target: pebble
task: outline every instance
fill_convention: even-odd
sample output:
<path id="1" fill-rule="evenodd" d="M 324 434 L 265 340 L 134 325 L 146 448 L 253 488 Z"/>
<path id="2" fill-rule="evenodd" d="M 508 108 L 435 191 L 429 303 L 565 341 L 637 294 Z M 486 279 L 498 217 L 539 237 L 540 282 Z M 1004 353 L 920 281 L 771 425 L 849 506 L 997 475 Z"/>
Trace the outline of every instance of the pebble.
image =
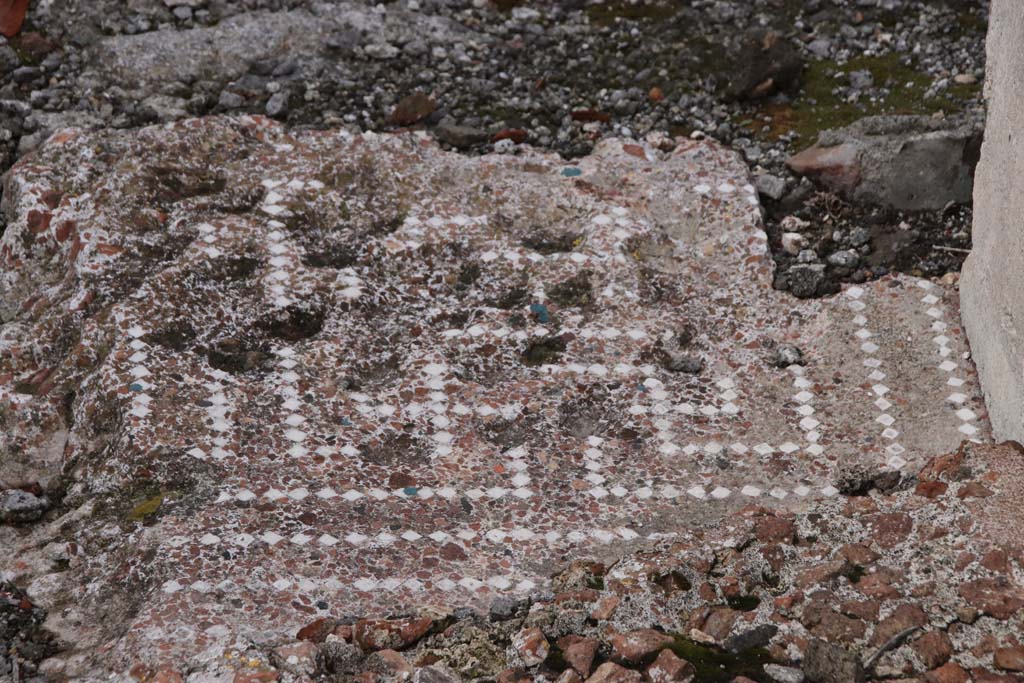
<path id="1" fill-rule="evenodd" d="M 790 268 L 787 274 L 787 279 L 789 291 L 799 298 L 812 298 L 816 296 L 820 287 L 825 281 L 825 264 L 802 262 Z"/>
<path id="2" fill-rule="evenodd" d="M 20 59 L 15 51 L 8 45 L 0 43 L 0 73 L 5 72 L 10 73 L 20 65 Z"/>
<path id="3" fill-rule="evenodd" d="M 516 613 L 523 602 L 509 596 L 500 596 L 493 600 L 490 606 L 488 614 L 491 621 L 504 621 L 512 618 Z"/>
<path id="4" fill-rule="evenodd" d="M 863 246 L 870 242 L 871 236 L 867 229 L 861 227 L 852 229 L 849 234 L 847 239 L 852 246 L 857 247 Z"/>
<path id="5" fill-rule="evenodd" d="M 773 364 L 778 367 L 783 368 L 795 365 L 800 365 L 804 364 L 802 351 L 796 346 L 791 344 L 780 344 L 775 347 L 773 358 Z"/>
<path id="6" fill-rule="evenodd" d="M 842 250 L 831 253 L 827 259 L 829 264 L 839 267 L 848 268 L 852 268 L 856 266 L 860 259 L 859 255 L 854 250 Z"/>
<path id="7" fill-rule="evenodd" d="M 782 250 L 789 254 L 795 256 L 799 255 L 803 249 L 805 240 L 802 234 L 793 232 L 784 232 L 781 237 Z"/>
<path id="8" fill-rule="evenodd" d="M 804 673 L 800 669 L 773 664 L 766 664 L 763 668 L 766 674 L 776 683 L 802 683 L 805 679 Z"/>
<path id="9" fill-rule="evenodd" d="M 221 108 L 228 109 L 233 109 L 241 107 L 245 104 L 245 99 L 240 95 L 230 91 L 225 90 L 220 93 L 218 104 Z"/>
<path id="10" fill-rule="evenodd" d="M 417 669 L 412 679 L 413 683 L 461 683 L 461 678 L 446 667 L 438 664 L 434 664 Z"/>
<path id="11" fill-rule="evenodd" d="M 701 357 L 694 355 L 686 355 L 671 358 L 667 365 L 667 369 L 676 372 L 680 372 L 688 374 L 698 374 L 703 371 L 705 363 Z"/>
<path id="12" fill-rule="evenodd" d="M 857 90 L 861 90 L 869 88 L 874 85 L 874 78 L 872 73 L 867 70 L 851 71 L 849 77 L 851 87 Z"/>
<path id="13" fill-rule="evenodd" d="M 289 110 L 289 94 L 285 91 L 281 91 L 272 95 L 269 99 L 266 105 L 266 111 L 267 115 L 273 118 L 280 118 L 286 116 Z"/>
<path id="14" fill-rule="evenodd" d="M 755 185 L 759 194 L 774 200 L 779 200 L 784 196 L 786 189 L 786 181 L 784 178 L 770 174 L 761 174 L 756 177 Z"/>
<path id="15" fill-rule="evenodd" d="M 487 131 L 470 126 L 460 125 L 448 117 L 440 122 L 434 130 L 434 134 L 442 141 L 458 149 L 463 149 L 485 143 L 488 138 Z"/>
<path id="16" fill-rule="evenodd" d="M 825 60 L 830 56 L 832 45 L 831 40 L 820 38 L 812 41 L 807 45 L 807 49 L 814 55 Z"/>
<path id="17" fill-rule="evenodd" d="M 31 493 L 17 489 L 11 489 L 0 492 L 0 522 L 7 523 L 23 523 L 36 521 L 41 518 L 48 505 L 45 497 L 38 497 Z"/>
<path id="18" fill-rule="evenodd" d="M 23 66 L 15 69 L 10 76 L 14 82 L 20 84 L 27 84 L 34 80 L 39 74 L 39 69 L 32 66 Z"/>
<path id="19" fill-rule="evenodd" d="M 801 249 L 798 254 L 797 257 L 798 262 L 802 264 L 811 264 L 818 261 L 818 255 L 816 251 L 812 249 Z"/>

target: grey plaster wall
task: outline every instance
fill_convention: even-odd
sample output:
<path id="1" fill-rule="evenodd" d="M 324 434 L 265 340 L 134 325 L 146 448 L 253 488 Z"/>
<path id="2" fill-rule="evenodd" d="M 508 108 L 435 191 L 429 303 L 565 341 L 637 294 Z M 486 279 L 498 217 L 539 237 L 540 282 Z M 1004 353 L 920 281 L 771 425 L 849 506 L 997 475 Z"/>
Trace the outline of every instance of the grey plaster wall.
<path id="1" fill-rule="evenodd" d="M 987 47 L 987 69 L 986 92 L 989 109 L 985 136 L 974 186 L 974 205 L 973 250 L 966 263 L 961 282 L 962 313 L 982 382 L 996 437 L 1024 442 L 1024 3 L 1020 0 L 993 0 Z"/>

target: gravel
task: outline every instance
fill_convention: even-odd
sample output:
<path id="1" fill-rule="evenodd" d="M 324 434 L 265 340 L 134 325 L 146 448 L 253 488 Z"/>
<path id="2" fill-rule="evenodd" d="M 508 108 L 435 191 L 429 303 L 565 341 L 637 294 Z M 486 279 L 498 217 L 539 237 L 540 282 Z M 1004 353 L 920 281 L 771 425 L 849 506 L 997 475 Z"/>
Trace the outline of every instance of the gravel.
<path id="1" fill-rule="evenodd" d="M 136 0 L 71 0 L 33 5 L 21 34 L 0 44 L 0 172 L 56 129 L 69 125 L 123 128 L 213 113 L 256 113 L 283 120 L 298 128 L 329 127 L 380 131 L 409 126 L 430 131 L 444 146 L 470 153 L 515 152 L 520 140 L 573 157 L 586 155 L 602 137 L 711 136 L 738 149 L 752 165 L 763 200 L 785 206 L 769 209 L 769 223 L 802 208 L 793 200 L 813 195 L 784 168 L 785 158 L 812 143 L 820 130 L 846 124 L 862 116 L 896 111 L 933 115 L 980 115 L 987 3 L 962 0 L 814 0 L 785 4 L 774 0 L 696 0 L 683 4 L 656 0 L 572 1 L 524 7 L 514 0 L 400 0 L 387 4 L 314 0 Z M 398 102 L 417 93 L 431 98 L 437 109 L 414 123 L 398 125 L 392 117 Z M 814 263 L 827 266 L 818 295 L 834 289 L 844 277 L 872 277 L 895 266 L 837 276 L 827 248 Z M 940 260 L 946 268 L 956 268 L 957 260 Z"/>

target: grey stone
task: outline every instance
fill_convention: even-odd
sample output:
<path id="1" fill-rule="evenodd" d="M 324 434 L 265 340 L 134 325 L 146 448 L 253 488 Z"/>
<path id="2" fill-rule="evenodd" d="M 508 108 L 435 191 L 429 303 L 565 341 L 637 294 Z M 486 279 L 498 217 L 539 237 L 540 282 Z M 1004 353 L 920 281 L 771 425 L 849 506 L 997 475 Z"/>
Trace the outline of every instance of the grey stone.
<path id="1" fill-rule="evenodd" d="M 891 489 L 894 485 L 889 481 L 889 477 L 885 476 L 887 471 L 880 470 L 873 466 L 856 462 L 843 464 L 835 474 L 834 486 L 844 495 L 851 496 L 865 496 L 874 488 L 883 489 L 875 483 L 880 480 L 887 489 Z"/>
<path id="2" fill-rule="evenodd" d="M 342 51 L 351 51 L 360 44 L 360 36 L 358 32 L 349 30 L 339 30 L 332 33 L 326 37 L 324 42 L 325 46 L 333 50 Z"/>
<path id="3" fill-rule="evenodd" d="M 854 250 L 840 250 L 829 255 L 827 260 L 830 264 L 838 267 L 849 268 L 855 267 L 859 261 L 859 255 Z"/>
<path id="4" fill-rule="evenodd" d="M 231 109 L 240 107 L 244 105 L 245 99 L 240 95 L 226 90 L 221 92 L 218 102 L 218 105 L 226 109 Z"/>
<path id="5" fill-rule="evenodd" d="M 295 73 L 299 67 L 299 62 L 295 59 L 285 59 L 273 68 L 271 74 L 275 77 L 287 76 Z"/>
<path id="6" fill-rule="evenodd" d="M 972 197 L 973 177 L 982 137 L 980 124 L 972 120 L 941 120 L 925 116 L 877 116 L 864 118 L 845 128 L 823 132 L 815 145 L 790 158 L 787 163 L 792 170 L 855 201 L 891 207 L 901 210 L 941 210 L 951 203 L 969 203 Z"/>
<path id="7" fill-rule="evenodd" d="M 807 679 L 813 683 L 864 683 L 866 677 L 864 669 L 859 659 L 852 653 L 839 646 L 816 639 L 809 644 L 802 663 L 803 671 Z"/>
<path id="8" fill-rule="evenodd" d="M 801 249 L 798 254 L 797 257 L 798 262 L 804 264 L 810 264 L 815 263 L 818 259 L 818 255 L 816 251 L 812 249 Z"/>
<path id="9" fill-rule="evenodd" d="M 498 596 L 491 604 L 489 610 L 489 618 L 493 621 L 502 621 L 510 619 L 516 614 L 522 602 L 510 596 Z"/>
<path id="10" fill-rule="evenodd" d="M 188 116 L 187 107 L 187 101 L 181 98 L 164 95 L 155 95 L 143 100 L 142 105 L 151 112 L 158 120 L 163 122 L 177 120 Z"/>
<path id="11" fill-rule="evenodd" d="M 815 296 L 819 288 L 825 279 L 825 264 L 807 264 L 801 263 L 792 267 L 788 272 L 789 291 L 799 298 L 811 298 Z"/>
<path id="12" fill-rule="evenodd" d="M 781 241 L 782 249 L 788 254 L 795 256 L 800 255 L 805 241 L 802 234 L 794 232 L 784 232 L 781 237 Z"/>
<path id="13" fill-rule="evenodd" d="M 320 651 L 324 661 L 324 665 L 326 669 L 336 674 L 344 674 L 353 675 L 361 672 L 365 656 L 359 647 L 340 639 L 331 638 L 320 646 Z"/>
<path id="14" fill-rule="evenodd" d="M 35 521 L 41 518 L 47 506 L 47 501 L 28 492 L 16 489 L 11 489 L 0 492 L 0 522 L 13 523 L 22 523 Z"/>
<path id="15" fill-rule="evenodd" d="M 874 85 L 874 79 L 872 73 L 867 70 L 852 71 L 849 76 L 851 87 L 858 90 L 869 88 Z"/>
<path id="16" fill-rule="evenodd" d="M 391 44 L 386 42 L 379 42 L 365 46 L 364 51 L 366 55 L 374 59 L 381 60 L 387 60 L 395 58 L 401 52 L 398 48 Z"/>
<path id="17" fill-rule="evenodd" d="M 859 247 L 868 243 L 871 239 L 870 232 L 864 228 L 857 227 L 850 231 L 848 238 L 849 243 L 855 247 Z"/>
<path id="18" fill-rule="evenodd" d="M 486 142 L 488 138 L 487 132 L 483 130 L 469 126 L 459 125 L 450 119 L 446 119 L 441 121 L 434 130 L 436 136 L 442 141 L 456 148 L 465 148 Z"/>
<path id="19" fill-rule="evenodd" d="M 992 3 L 990 27 L 987 46 L 988 72 L 986 91 L 988 102 L 988 119 L 975 188 L 974 203 L 973 248 L 964 266 L 960 294 L 962 316 L 970 339 L 973 358 L 980 376 L 994 435 L 998 440 L 1024 441 L 1024 299 L 1024 225 L 1020 222 L 1024 209 L 1024 180 L 1021 163 L 1024 152 L 1024 121 L 1019 114 L 1024 108 L 1024 53 L 1018 48 L 1024 41 L 1024 18 L 1017 0 L 996 0 Z"/>
<path id="20" fill-rule="evenodd" d="M 776 683 L 803 683 L 805 677 L 802 671 L 797 668 L 783 666 L 775 664 L 766 664 L 763 668 L 766 674 Z"/>
<path id="21" fill-rule="evenodd" d="M 40 133 L 34 133 L 32 134 L 23 135 L 18 142 L 17 152 L 19 156 L 23 156 L 29 153 L 38 147 L 44 140 L 45 136 Z"/>
<path id="22" fill-rule="evenodd" d="M 8 45 L 4 44 L 0 44 L 0 73 L 4 73 L 11 72 L 20 65 L 20 60 L 16 52 Z"/>
<path id="23" fill-rule="evenodd" d="M 24 118 L 30 115 L 32 111 L 31 106 L 18 100 L 8 99 L 0 99 L 0 113 L 6 113 L 20 118 Z"/>
<path id="24" fill-rule="evenodd" d="M 759 648 L 767 646 L 778 631 L 778 627 L 773 624 L 764 624 L 731 636 L 726 639 L 723 644 L 726 650 L 736 653 L 743 652 L 755 648 Z"/>
<path id="25" fill-rule="evenodd" d="M 767 96 L 782 90 L 788 90 L 797 86 L 803 69 L 803 61 L 800 54 L 789 39 L 771 31 L 755 30 L 745 35 L 733 63 L 728 66 L 728 73 L 724 74 L 729 80 L 725 92 L 726 96 L 732 99 L 754 99 Z"/>
<path id="26" fill-rule="evenodd" d="M 449 669 L 443 666 L 435 664 L 418 669 L 414 674 L 412 679 L 414 683 L 459 683 L 460 678 Z"/>
<path id="27" fill-rule="evenodd" d="M 11 78 L 15 83 L 24 84 L 29 83 L 39 76 L 40 72 L 38 68 L 33 66 L 22 66 L 15 69 L 11 74 Z"/>
<path id="28" fill-rule="evenodd" d="M 794 365 L 803 365 L 803 355 L 801 350 L 793 344 L 779 344 L 775 349 L 772 358 L 773 364 L 781 368 L 785 368 Z"/>
<path id="29" fill-rule="evenodd" d="M 769 174 L 761 174 L 756 177 L 755 185 L 759 194 L 774 200 L 779 200 L 784 196 L 786 189 L 786 182 L 784 178 Z"/>
<path id="30" fill-rule="evenodd" d="M 281 91 L 272 95 L 267 102 L 265 110 L 268 116 L 275 118 L 280 118 L 287 115 L 289 108 L 289 94 L 285 91 Z"/>
<path id="31" fill-rule="evenodd" d="M 692 355 L 682 355 L 680 356 L 671 356 L 666 363 L 666 368 L 674 372 L 680 372 L 688 374 L 698 374 L 703 371 L 705 365 L 704 361 L 700 356 Z"/>
<path id="32" fill-rule="evenodd" d="M 831 52 L 832 44 L 830 40 L 822 38 L 814 40 L 807 45 L 807 49 L 816 56 L 824 59 L 829 57 Z"/>

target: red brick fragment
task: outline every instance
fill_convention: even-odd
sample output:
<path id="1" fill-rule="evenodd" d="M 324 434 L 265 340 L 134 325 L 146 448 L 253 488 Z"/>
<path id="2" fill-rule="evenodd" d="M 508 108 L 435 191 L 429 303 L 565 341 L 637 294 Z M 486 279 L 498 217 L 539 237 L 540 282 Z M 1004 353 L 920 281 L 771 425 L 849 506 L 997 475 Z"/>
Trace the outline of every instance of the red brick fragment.
<path id="1" fill-rule="evenodd" d="M 620 662 L 637 663 L 658 652 L 673 642 L 672 637 L 652 629 L 642 629 L 623 634 L 615 634 L 608 639 L 612 648 L 613 658 Z"/>
<path id="2" fill-rule="evenodd" d="M 424 618 L 405 620 L 374 620 L 364 619 L 357 622 L 353 631 L 354 641 L 365 651 L 374 651 L 384 649 L 402 650 L 416 643 L 429 632 L 433 624 L 431 618 Z"/>
<path id="3" fill-rule="evenodd" d="M 688 661 L 679 657 L 669 649 L 664 649 L 647 669 L 646 674 L 651 683 L 688 683 L 694 680 L 696 673 L 695 667 Z"/>
<path id="4" fill-rule="evenodd" d="M 995 666 L 1002 670 L 1018 672 L 1024 672 L 1024 646 L 1019 645 L 1011 647 L 1004 647 L 996 649 L 994 656 L 994 662 Z"/>
<path id="5" fill-rule="evenodd" d="M 640 672 L 633 670 L 627 669 L 612 662 L 605 662 L 587 679 L 586 683 L 641 683 L 642 679 Z"/>
<path id="6" fill-rule="evenodd" d="M 949 660 L 953 653 L 953 647 L 949 636 L 943 631 L 931 631 L 918 638 L 913 644 L 913 648 L 928 669 L 934 669 L 943 665 Z"/>
<path id="7" fill-rule="evenodd" d="M 941 667 L 931 670 L 925 674 L 925 681 L 928 683 L 967 683 L 970 679 L 968 673 L 959 665 L 953 662 L 949 662 Z"/>
<path id="8" fill-rule="evenodd" d="M 319 618 L 302 628 L 297 632 L 296 637 L 299 640 L 319 643 L 324 641 L 329 634 L 333 631 L 335 624 L 334 619 L 324 618 Z"/>

